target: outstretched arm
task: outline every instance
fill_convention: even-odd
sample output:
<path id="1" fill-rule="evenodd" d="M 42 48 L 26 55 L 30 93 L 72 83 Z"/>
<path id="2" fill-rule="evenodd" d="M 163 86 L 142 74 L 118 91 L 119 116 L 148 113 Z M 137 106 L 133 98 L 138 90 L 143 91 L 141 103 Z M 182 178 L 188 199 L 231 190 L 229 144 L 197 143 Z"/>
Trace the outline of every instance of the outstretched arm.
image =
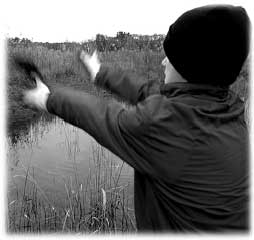
<path id="1" fill-rule="evenodd" d="M 113 71 L 106 67 L 101 65 L 96 52 L 91 56 L 83 51 L 82 50 L 80 58 L 84 65 L 87 69 L 91 76 L 92 81 L 97 85 L 107 90 L 109 90 L 118 96 L 122 99 L 134 105 L 141 101 L 142 101 L 150 95 L 155 94 L 160 92 L 160 84 L 156 81 L 147 81 L 143 79 L 134 79 L 129 76 L 123 71 L 119 69 Z"/>
<path id="2" fill-rule="evenodd" d="M 184 161 L 179 161 L 179 159 L 183 159 L 183 155 L 188 156 L 188 144 L 183 144 L 183 146 L 176 141 L 173 127 L 167 127 L 170 121 L 174 127 L 174 121 L 178 120 L 173 113 L 169 112 L 168 103 L 163 95 L 154 95 L 147 98 L 138 104 L 127 109 L 117 101 L 112 100 L 106 100 L 84 92 L 65 88 L 59 89 L 54 89 L 50 92 L 45 84 L 40 81 L 39 77 L 36 77 L 37 87 L 32 90 L 25 91 L 25 101 L 29 105 L 49 112 L 61 118 L 67 122 L 82 129 L 95 138 L 95 140 L 115 154 L 139 172 L 154 177 L 166 180 L 173 179 L 177 176 L 183 165 Z M 163 128 L 173 132 L 172 138 L 168 138 L 168 132 L 165 135 Z M 180 144 L 183 148 L 179 149 Z"/>
<path id="3" fill-rule="evenodd" d="M 116 101 L 112 100 L 106 100 L 84 92 L 65 88 L 49 89 L 42 81 L 41 77 L 37 70 L 31 70 L 32 65 L 28 65 L 29 75 L 35 79 L 36 88 L 25 91 L 24 96 L 25 103 L 40 110 L 45 110 L 63 119 L 67 122 L 82 129 L 96 139 L 100 144 L 108 149 L 130 165 L 136 170 L 142 173 L 159 178 L 168 178 L 168 175 L 175 175 L 175 168 L 169 174 L 168 166 L 172 163 L 168 159 L 169 155 L 175 156 L 172 160 L 177 159 L 175 152 L 174 137 L 169 145 L 169 137 L 163 145 L 164 139 L 160 124 L 158 126 L 158 119 L 164 119 L 163 124 L 168 123 L 174 114 L 165 117 L 164 97 L 156 94 L 147 98 L 143 101 L 127 109 L 123 105 Z M 165 154 L 166 149 L 171 153 L 166 155 L 168 161 L 158 161 L 158 159 L 162 159 Z M 168 146 L 173 146 L 172 149 L 168 150 Z M 172 166 L 176 165 L 173 161 Z"/>
<path id="4" fill-rule="evenodd" d="M 37 80 L 37 88 L 25 92 L 25 99 L 26 103 L 33 107 L 44 110 L 61 118 L 65 121 L 85 131 L 95 139 L 100 144 L 108 149 L 134 168 L 140 172 L 152 175 L 156 174 L 152 164 L 147 157 L 149 154 L 149 148 L 145 148 L 143 142 L 140 138 L 149 131 L 147 130 L 149 118 L 143 113 L 144 105 L 135 106 L 130 109 L 126 109 L 123 105 L 114 100 L 106 100 L 84 92 L 66 88 L 52 89 L 50 93 L 47 91 L 42 92 L 44 88 L 49 89 L 39 80 Z M 43 96 L 43 101 L 38 100 Z"/>

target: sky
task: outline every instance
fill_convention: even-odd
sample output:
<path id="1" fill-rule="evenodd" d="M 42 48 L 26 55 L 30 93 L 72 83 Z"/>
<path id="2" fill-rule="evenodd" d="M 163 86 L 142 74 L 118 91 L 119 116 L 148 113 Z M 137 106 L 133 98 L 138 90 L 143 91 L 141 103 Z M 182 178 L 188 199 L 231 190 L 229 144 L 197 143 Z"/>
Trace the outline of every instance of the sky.
<path id="1" fill-rule="evenodd" d="M 109 36 L 115 36 L 118 31 L 123 31 L 136 34 L 146 34 L 151 35 L 155 33 L 162 34 L 166 34 L 171 23 L 184 12 L 192 8 L 208 4 L 222 3 L 222 1 L 190 0 L 146 0 L 89 0 L 74 0 L 70 1 L 48 0 L 7 0 L 1 2 L 1 22 L 5 36 L 12 37 L 28 38 L 35 41 L 50 42 L 76 41 L 78 42 L 90 39 L 94 39 L 97 33 L 103 34 Z M 242 1 L 230 1 L 224 0 L 223 3 L 246 6 L 248 10 L 251 1 L 244 0 Z"/>

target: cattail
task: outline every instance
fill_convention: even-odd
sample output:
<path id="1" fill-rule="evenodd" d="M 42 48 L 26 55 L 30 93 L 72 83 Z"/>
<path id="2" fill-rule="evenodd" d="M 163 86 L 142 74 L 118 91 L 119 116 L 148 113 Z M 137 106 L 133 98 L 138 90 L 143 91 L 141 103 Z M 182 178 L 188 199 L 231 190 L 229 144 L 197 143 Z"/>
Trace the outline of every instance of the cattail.
<path id="1" fill-rule="evenodd" d="M 105 213 L 106 207 L 106 193 L 104 189 L 102 188 L 101 187 L 102 195 L 102 201 L 103 199 L 102 204 L 103 210 Z"/>

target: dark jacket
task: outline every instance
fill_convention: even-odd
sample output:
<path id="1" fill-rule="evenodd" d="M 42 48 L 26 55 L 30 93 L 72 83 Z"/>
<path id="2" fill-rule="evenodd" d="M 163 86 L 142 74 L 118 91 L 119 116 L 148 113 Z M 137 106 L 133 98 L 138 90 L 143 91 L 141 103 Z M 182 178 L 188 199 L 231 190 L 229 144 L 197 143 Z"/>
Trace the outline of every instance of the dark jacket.
<path id="1" fill-rule="evenodd" d="M 135 211 L 137 228 L 142 231 L 196 231 L 200 230 L 211 231 L 244 230 L 248 229 L 248 137 L 246 125 L 244 119 L 244 103 L 234 93 L 227 89 L 213 86 L 184 83 L 173 83 L 160 86 L 156 82 L 134 81 L 120 71 L 112 72 L 102 67 L 96 78 L 96 83 L 108 89 L 134 105 L 130 108 L 126 108 L 121 104 L 115 101 L 108 102 L 90 94 L 67 89 L 55 90 L 50 94 L 47 104 L 48 111 L 62 118 L 66 121 L 84 130 L 92 136 L 102 145 L 111 151 L 135 169 L 134 183 L 135 199 Z"/>

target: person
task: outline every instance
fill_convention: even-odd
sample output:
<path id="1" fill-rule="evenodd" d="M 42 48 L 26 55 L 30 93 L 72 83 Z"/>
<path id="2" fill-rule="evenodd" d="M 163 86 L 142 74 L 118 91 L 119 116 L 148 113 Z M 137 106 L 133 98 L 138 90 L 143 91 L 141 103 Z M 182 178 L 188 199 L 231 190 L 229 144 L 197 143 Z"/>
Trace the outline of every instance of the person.
<path id="1" fill-rule="evenodd" d="M 165 68 L 165 83 L 130 78 L 121 70 L 113 71 L 101 64 L 95 51 L 92 56 L 83 51 L 80 57 L 95 84 L 110 90 L 132 105 L 129 109 L 116 101 L 110 103 L 87 93 L 66 88 L 49 90 L 37 74 L 37 88 L 24 92 L 24 101 L 28 104 L 47 111 L 84 130 L 104 146 L 134 168 L 134 190 L 136 223 L 139 231 L 185 232 L 202 231 L 214 232 L 245 231 L 249 230 L 248 203 L 248 133 L 244 117 L 244 102 L 228 88 L 236 79 L 249 52 L 249 33 L 250 21 L 244 8 L 230 5 L 209 5 L 190 10 L 183 14 L 171 25 L 163 43 L 166 58 L 161 62 Z"/>

